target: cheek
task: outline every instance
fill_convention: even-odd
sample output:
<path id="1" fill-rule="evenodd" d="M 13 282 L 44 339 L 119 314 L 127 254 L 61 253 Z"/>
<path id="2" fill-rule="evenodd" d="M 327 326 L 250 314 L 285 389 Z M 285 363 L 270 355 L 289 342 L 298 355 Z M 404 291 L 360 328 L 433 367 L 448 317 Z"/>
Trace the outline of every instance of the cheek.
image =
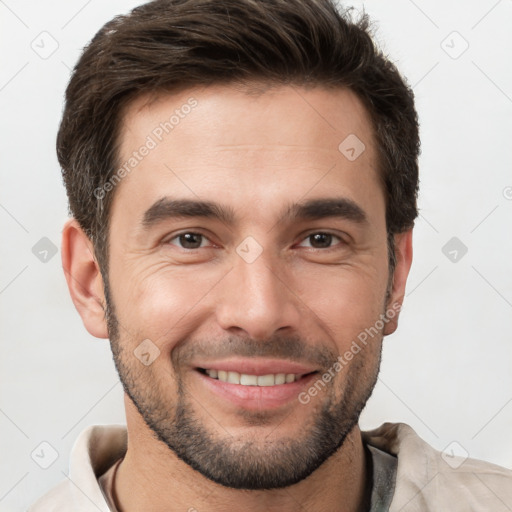
<path id="1" fill-rule="evenodd" d="M 341 353 L 349 348 L 353 340 L 356 340 L 361 333 L 375 325 L 383 312 L 387 280 L 387 266 L 383 269 L 369 266 L 359 267 L 340 267 L 327 272 L 319 272 L 302 279 L 303 283 L 301 298 L 314 313 L 315 319 L 336 346 L 336 350 Z"/>
<path id="2" fill-rule="evenodd" d="M 207 303 L 209 295 L 220 278 L 218 270 L 194 268 L 171 268 L 164 262 L 149 267 L 126 269 L 123 276 L 120 271 L 112 284 L 114 291 L 114 298 L 118 319 L 130 333 L 138 332 L 138 337 L 148 338 L 157 344 L 161 351 L 169 352 L 179 341 L 187 336 L 194 325 L 198 326 L 199 318 Z"/>

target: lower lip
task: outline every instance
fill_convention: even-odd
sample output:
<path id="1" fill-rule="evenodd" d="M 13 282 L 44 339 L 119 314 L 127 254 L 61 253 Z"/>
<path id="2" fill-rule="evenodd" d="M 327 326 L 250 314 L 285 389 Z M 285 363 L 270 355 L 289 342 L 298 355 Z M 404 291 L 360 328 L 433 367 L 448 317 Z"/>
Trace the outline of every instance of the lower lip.
<path id="1" fill-rule="evenodd" d="M 275 409 L 294 401 L 298 401 L 298 396 L 314 379 L 318 377 L 317 372 L 304 376 L 296 382 L 270 386 L 249 386 L 229 383 L 212 378 L 196 370 L 195 372 L 209 390 L 224 399 L 239 407 L 249 410 L 268 410 Z"/>

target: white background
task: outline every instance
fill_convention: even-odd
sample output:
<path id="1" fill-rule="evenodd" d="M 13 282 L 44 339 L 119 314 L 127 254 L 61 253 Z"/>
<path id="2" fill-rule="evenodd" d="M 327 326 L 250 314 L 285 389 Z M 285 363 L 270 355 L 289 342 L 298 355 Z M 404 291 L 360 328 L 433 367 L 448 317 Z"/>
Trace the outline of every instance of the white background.
<path id="1" fill-rule="evenodd" d="M 376 38 L 414 87 L 421 124 L 421 213 L 415 229 L 414 259 L 399 331 L 386 339 L 380 380 L 361 420 L 362 428 L 373 428 L 388 420 L 407 422 L 427 441 L 441 451 L 455 440 L 458 451 L 512 468 L 512 199 L 512 1 L 373 0 L 351 3 L 359 9 L 363 4 L 376 23 Z M 124 422 L 122 389 L 113 365 L 108 343 L 88 335 L 69 297 L 58 252 L 44 264 L 31 251 L 43 236 L 60 248 L 61 228 L 67 217 L 67 202 L 55 153 L 55 142 L 65 87 L 81 49 L 105 22 L 137 5 L 138 1 L 59 0 L 54 2 L 1 0 L 0 9 L 1 66 L 0 70 L 1 156 L 0 222 L 2 234 L 0 284 L 1 329 L 0 386 L 0 511 L 21 511 L 64 477 L 67 470 L 70 447 L 81 430 L 91 424 Z M 40 468 L 30 455 L 45 440 L 58 452 L 58 459 L 47 469 Z M 455 236 L 469 249 L 453 263 L 441 250 Z M 33 49 L 43 38 L 46 51 L 58 43 L 56 51 L 44 60 Z"/>

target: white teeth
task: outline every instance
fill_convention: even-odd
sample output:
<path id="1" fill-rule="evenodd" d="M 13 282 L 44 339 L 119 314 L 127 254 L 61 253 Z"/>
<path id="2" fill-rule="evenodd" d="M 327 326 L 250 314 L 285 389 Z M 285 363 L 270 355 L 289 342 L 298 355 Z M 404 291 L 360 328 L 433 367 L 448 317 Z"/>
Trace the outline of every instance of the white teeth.
<path id="1" fill-rule="evenodd" d="M 254 386 L 258 385 L 258 377 L 254 375 L 242 374 L 241 373 L 240 380 L 240 384 L 243 385 L 254 385 Z"/>
<path id="2" fill-rule="evenodd" d="M 240 374 L 237 372 L 235 372 L 229 371 L 227 377 L 227 382 L 235 384 L 240 384 Z"/>
<path id="3" fill-rule="evenodd" d="M 295 382 L 302 375 L 278 373 L 280 374 L 270 374 L 259 376 L 247 374 L 242 374 L 238 372 L 209 369 L 205 373 L 210 377 L 225 382 L 249 386 L 272 386 Z"/>
<path id="4" fill-rule="evenodd" d="M 275 377 L 275 383 L 276 385 L 283 384 L 286 382 L 286 374 L 282 373 L 280 374 L 276 374 Z M 291 375 L 293 375 L 292 373 Z M 295 381 L 295 378 L 294 379 Z"/>
<path id="5" fill-rule="evenodd" d="M 275 383 L 275 376 L 272 374 L 268 374 L 270 375 L 258 376 L 258 386 L 273 386 Z"/>

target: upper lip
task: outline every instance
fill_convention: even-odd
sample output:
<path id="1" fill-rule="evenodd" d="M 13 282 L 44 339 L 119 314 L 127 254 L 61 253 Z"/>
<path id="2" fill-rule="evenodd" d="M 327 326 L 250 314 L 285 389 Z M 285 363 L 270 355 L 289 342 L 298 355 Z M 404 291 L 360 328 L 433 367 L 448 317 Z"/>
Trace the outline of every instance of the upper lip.
<path id="1" fill-rule="evenodd" d="M 270 374 L 277 374 L 281 373 L 288 374 L 298 374 L 303 375 L 317 371 L 317 369 L 305 364 L 291 361 L 276 359 L 250 358 L 231 358 L 222 360 L 200 361 L 195 362 L 195 367 L 203 369 L 212 369 L 224 371 L 231 371 L 246 374 L 260 376 Z"/>

